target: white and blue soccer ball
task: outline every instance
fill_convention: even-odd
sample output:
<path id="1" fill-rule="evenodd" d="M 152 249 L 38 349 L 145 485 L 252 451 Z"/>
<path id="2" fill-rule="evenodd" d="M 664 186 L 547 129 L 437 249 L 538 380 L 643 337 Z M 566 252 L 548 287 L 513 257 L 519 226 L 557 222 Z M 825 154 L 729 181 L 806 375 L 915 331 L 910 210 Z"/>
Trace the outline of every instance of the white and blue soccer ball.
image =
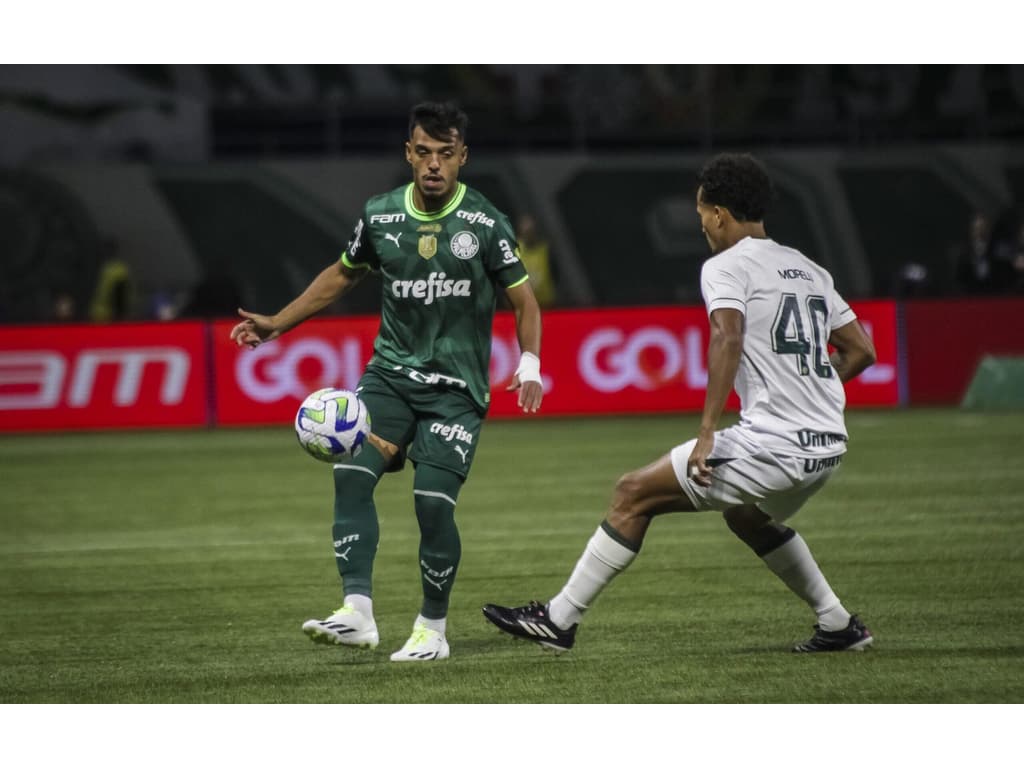
<path id="1" fill-rule="evenodd" d="M 370 415 L 365 405 L 354 392 L 342 389 L 326 388 L 310 394 L 301 404 L 295 417 L 295 429 L 299 443 L 308 454 L 318 460 L 330 463 L 344 463 L 350 461 L 360 453 L 370 431 Z"/>

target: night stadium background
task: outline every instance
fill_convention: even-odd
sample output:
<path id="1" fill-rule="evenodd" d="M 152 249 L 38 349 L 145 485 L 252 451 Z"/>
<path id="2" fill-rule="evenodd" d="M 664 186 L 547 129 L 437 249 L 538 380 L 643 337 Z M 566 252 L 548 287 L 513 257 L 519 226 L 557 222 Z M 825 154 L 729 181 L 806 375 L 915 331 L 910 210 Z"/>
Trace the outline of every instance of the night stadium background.
<path id="1" fill-rule="evenodd" d="M 1021 660 L 1024 375 L 1024 65 L 63 65 L 0 64 L 0 630 L 0 703 L 960 703 L 1019 704 L 1024 696 Z M 237 305 L 270 313 L 289 301 L 343 248 L 365 198 L 408 181 L 402 150 L 409 105 L 427 98 L 456 98 L 470 115 L 470 161 L 461 177 L 513 217 L 533 215 L 550 247 L 557 298 L 545 309 L 544 368 L 552 386 L 540 418 L 522 418 L 505 392 L 518 352 L 509 315 L 498 314 L 492 367 L 493 411 L 459 509 L 464 555 L 450 616 L 452 658 L 435 670 L 388 664 L 389 642 L 363 657 L 309 645 L 297 627 L 336 600 L 338 589 L 329 547 L 331 478 L 297 448 L 289 423 L 304 394 L 326 384 L 353 385 L 370 354 L 380 282 L 372 282 L 260 353 L 237 350 L 226 338 Z M 849 386 L 850 452 L 836 480 L 795 521 L 844 600 L 865 616 L 879 640 L 869 653 L 796 660 L 784 651 L 810 629 L 805 611 L 711 514 L 660 519 L 636 564 L 601 597 L 572 654 L 557 658 L 498 636 L 478 613 L 483 602 L 543 598 L 556 592 L 606 506 L 615 478 L 695 434 L 703 395 L 707 333 L 697 277 L 707 251 L 693 207 L 694 177 L 704 159 L 720 150 L 753 151 L 766 163 L 778 190 L 767 233 L 826 266 L 874 336 L 880 362 Z M 380 485 L 381 545 L 375 571 L 375 604 L 382 635 L 402 637 L 420 587 L 410 556 L 418 540 L 408 471 Z M 979 215 L 989 222 L 984 250 L 1000 279 L 980 282 L 972 274 L 972 225 Z"/>

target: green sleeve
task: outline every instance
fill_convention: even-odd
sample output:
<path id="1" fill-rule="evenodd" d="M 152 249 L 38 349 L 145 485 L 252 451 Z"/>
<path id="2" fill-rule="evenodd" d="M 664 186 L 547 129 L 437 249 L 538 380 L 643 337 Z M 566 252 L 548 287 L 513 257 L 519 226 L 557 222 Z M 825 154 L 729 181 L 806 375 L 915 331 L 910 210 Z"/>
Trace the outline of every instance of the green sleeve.
<path id="1" fill-rule="evenodd" d="M 512 287 L 525 281 L 528 277 L 526 270 L 519 257 L 518 244 L 512 227 L 507 217 L 500 214 L 496 218 L 494 230 L 490 245 L 484 257 L 486 269 L 496 283 L 505 288 Z"/>

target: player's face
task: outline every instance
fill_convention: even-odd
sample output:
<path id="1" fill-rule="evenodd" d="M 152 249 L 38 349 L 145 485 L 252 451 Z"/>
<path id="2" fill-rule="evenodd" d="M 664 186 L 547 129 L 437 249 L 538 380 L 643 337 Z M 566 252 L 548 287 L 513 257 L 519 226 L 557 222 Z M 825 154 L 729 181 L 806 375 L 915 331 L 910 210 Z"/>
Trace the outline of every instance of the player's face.
<path id="1" fill-rule="evenodd" d="M 425 207 L 430 209 L 442 206 L 449 200 L 455 190 L 460 167 L 466 163 L 468 150 L 456 131 L 452 129 L 450 139 L 441 140 L 433 138 L 417 124 L 410 139 L 405 145 L 407 160 L 412 167 L 415 188 Z"/>
<path id="2" fill-rule="evenodd" d="M 703 202 L 702 196 L 703 188 L 697 190 L 697 212 L 700 218 L 702 231 L 713 254 L 718 253 L 723 247 L 724 243 L 722 239 L 723 231 L 723 222 L 720 207 L 709 205 Z"/>

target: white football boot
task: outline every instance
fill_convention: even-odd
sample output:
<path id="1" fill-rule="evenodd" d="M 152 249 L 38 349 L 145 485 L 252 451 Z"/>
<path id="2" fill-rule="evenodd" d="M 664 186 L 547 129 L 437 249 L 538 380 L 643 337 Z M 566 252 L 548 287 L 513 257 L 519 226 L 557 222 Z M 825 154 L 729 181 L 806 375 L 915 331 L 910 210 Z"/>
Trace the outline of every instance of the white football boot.
<path id="1" fill-rule="evenodd" d="M 442 660 L 448 658 L 450 654 L 449 646 L 443 634 L 428 628 L 420 623 L 416 623 L 410 637 L 402 648 L 391 655 L 390 659 L 397 662 Z"/>
<path id="2" fill-rule="evenodd" d="M 367 617 L 350 605 L 345 605 L 324 620 L 312 619 L 305 622 L 302 626 L 302 631 L 315 643 L 345 645 L 373 649 L 379 644 L 379 636 L 377 626 L 373 618 Z"/>

